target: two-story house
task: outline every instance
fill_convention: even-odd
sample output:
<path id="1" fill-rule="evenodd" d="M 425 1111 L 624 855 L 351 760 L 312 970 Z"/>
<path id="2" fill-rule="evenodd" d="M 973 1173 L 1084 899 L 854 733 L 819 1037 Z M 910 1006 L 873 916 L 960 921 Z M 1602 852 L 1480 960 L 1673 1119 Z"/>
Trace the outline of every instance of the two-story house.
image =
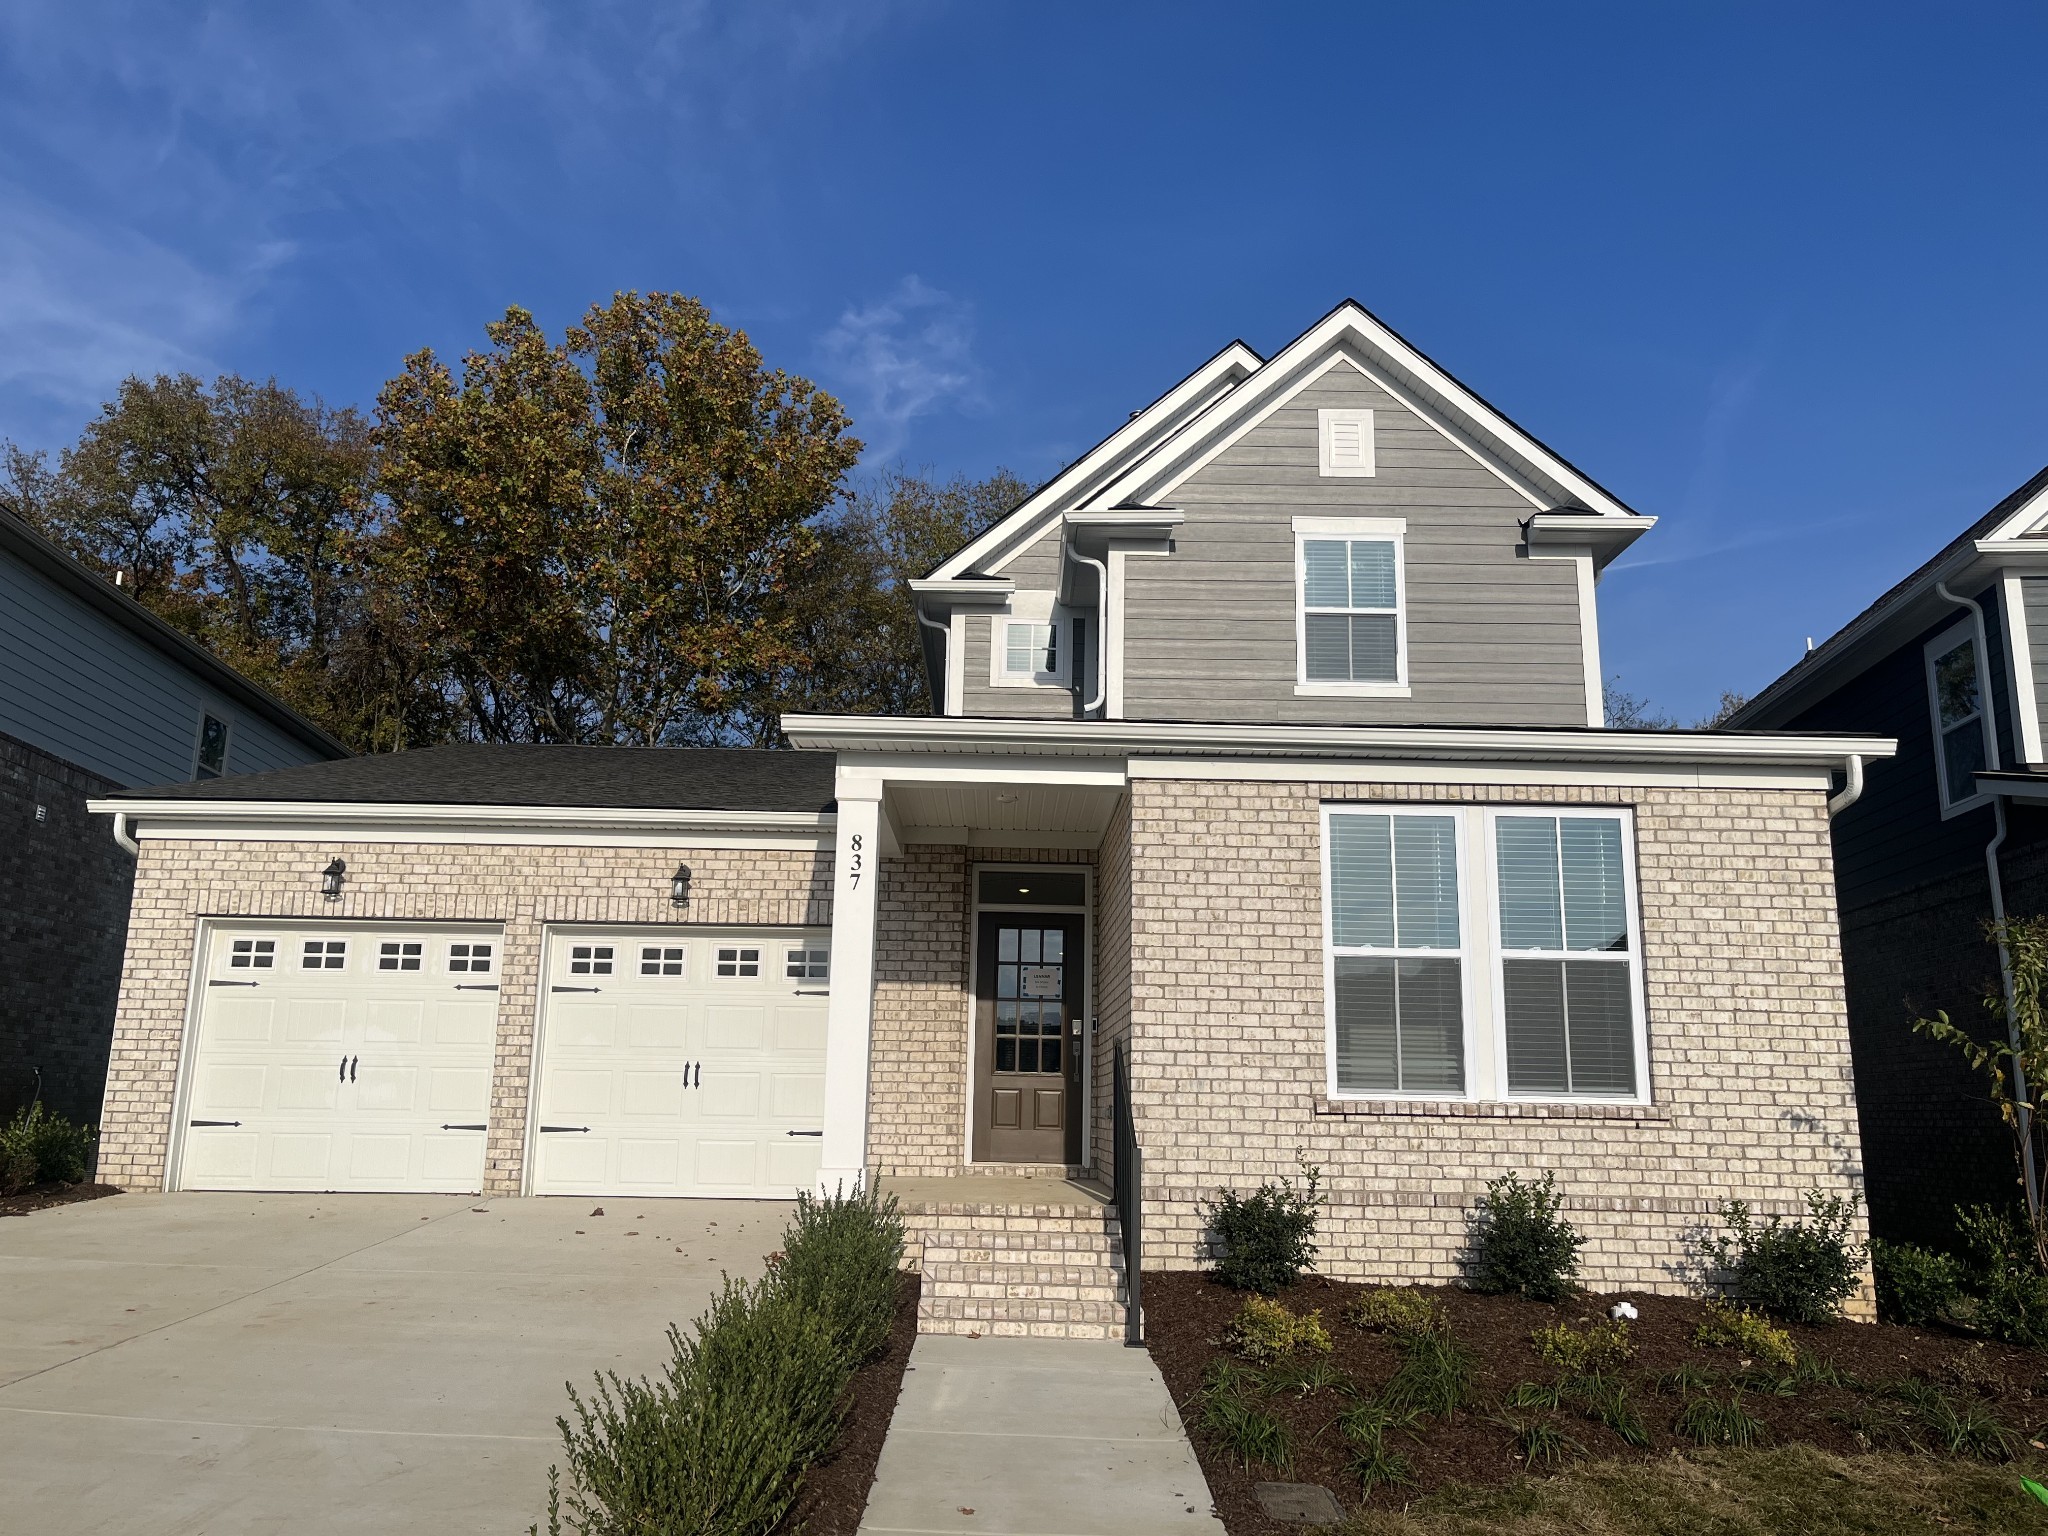
<path id="1" fill-rule="evenodd" d="M 165 623 L 119 588 L 79 565 L 27 523 L 0 506 L 0 815 L 9 843 L 0 857 L 0 1118 L 38 1097 L 58 1113 L 89 1122 L 100 1114 L 135 860 L 87 810 L 87 799 L 133 787 L 269 770 L 347 755 L 343 744 Z"/>
<path id="2" fill-rule="evenodd" d="M 1554 1172 L 1584 1233 L 1591 1283 L 1671 1290 L 1682 1284 L 1687 1230 L 1730 1197 L 1789 1212 L 1807 1190 L 1853 1191 L 1860 1171 L 1828 842 L 1832 776 L 1891 752 L 1883 736 L 1603 730 L 1596 587 L 1602 568 L 1651 524 L 1348 302 L 1269 359 L 1237 343 L 1212 357 L 917 585 L 935 715 L 786 719 L 792 752 L 447 748 L 108 800 L 143 847 L 103 1168 L 134 1187 L 486 1190 L 490 1192 L 776 1196 L 817 1181 L 889 1180 L 919 1224 L 927 1328 L 1088 1334 L 1121 1328 L 1115 1283 L 1132 1224 L 1103 1209 L 1097 1178 L 1115 1174 L 1145 1222 L 1145 1262 L 1185 1268 L 1205 1251 L 1204 1200 L 1315 1164 L 1323 1170 L 1322 1267 L 1336 1274 L 1432 1279 L 1457 1274 L 1471 1202 L 1497 1175 Z"/>
<path id="3" fill-rule="evenodd" d="M 1882 1235 L 1946 1245 L 1953 1242 L 1955 1206 L 1983 1202 L 2010 1205 L 2019 1198 L 2013 1142 L 1989 1101 L 1986 1082 L 1949 1049 L 1912 1032 L 1913 1020 L 1941 1011 L 1983 1038 L 1998 1030 L 1983 1000 L 2002 991 L 2001 958 L 1985 926 L 2004 917 L 2048 914 L 2048 757 L 2042 726 L 2048 693 L 2048 468 L 2022 485 L 1748 703 L 1729 723 L 1735 729 L 1866 730 L 1897 739 L 1897 757 L 1870 767 L 1861 796 L 1833 825 L 1849 1013 L 1872 1221 Z"/>

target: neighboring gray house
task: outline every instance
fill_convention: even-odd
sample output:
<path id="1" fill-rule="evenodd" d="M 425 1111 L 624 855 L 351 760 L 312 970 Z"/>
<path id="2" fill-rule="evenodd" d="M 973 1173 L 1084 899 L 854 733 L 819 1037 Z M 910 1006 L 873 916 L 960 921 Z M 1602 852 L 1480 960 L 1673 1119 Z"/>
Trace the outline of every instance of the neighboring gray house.
<path id="1" fill-rule="evenodd" d="M 934 717 L 787 717 L 794 754 L 474 747 L 109 797 L 142 846 L 103 1148 L 102 1175 L 132 1188 L 436 1190 L 585 1195 L 764 1196 L 869 1177 L 893 1184 L 912 1226 L 926 1329 L 1090 1335 L 1115 1331 L 1128 1227 L 1091 1180 L 1114 1175 L 1143 1213 L 1147 1262 L 1186 1268 L 1205 1252 L 1203 1200 L 1317 1163 L 1326 1177 L 1319 1266 L 1338 1276 L 1444 1279 L 1458 1272 L 1470 1203 L 1500 1174 L 1554 1172 L 1583 1233 L 1587 1281 L 1599 1287 L 1681 1288 L 1687 1230 L 1727 1198 L 1792 1213 L 1808 1190 L 1853 1191 L 1860 1174 L 1828 843 L 1832 775 L 1891 752 L 1884 736 L 1604 730 L 1596 585 L 1601 569 L 1651 525 L 1355 304 L 1343 304 L 1269 359 L 1234 343 L 1142 410 L 920 583 Z"/>
<path id="2" fill-rule="evenodd" d="M 1849 1012 L 1872 1222 L 1881 1235 L 1950 1244 L 1956 1205 L 2019 1199 L 2011 1138 L 1988 1102 L 1986 1084 L 1951 1050 L 1912 1033 L 1912 1020 L 1941 1010 L 1982 1036 L 1993 1026 L 1982 999 L 2001 988 L 1999 958 L 1983 929 L 1997 914 L 2048 914 L 2048 751 L 2042 737 L 2048 706 L 2048 468 L 2010 494 L 1732 716 L 1733 729 L 1863 730 L 1897 738 L 1897 757 L 1868 767 L 1861 795 L 1833 824 Z"/>
<path id="3" fill-rule="evenodd" d="M 0 508 L 0 819 L 8 844 L 0 853 L 0 1116 L 36 1096 L 69 1117 L 99 1118 L 134 863 L 109 834 L 107 817 L 88 814 L 86 799 L 136 786 L 279 768 L 348 755 L 342 744 L 163 622 L 119 589 L 81 566 L 26 523 Z"/>

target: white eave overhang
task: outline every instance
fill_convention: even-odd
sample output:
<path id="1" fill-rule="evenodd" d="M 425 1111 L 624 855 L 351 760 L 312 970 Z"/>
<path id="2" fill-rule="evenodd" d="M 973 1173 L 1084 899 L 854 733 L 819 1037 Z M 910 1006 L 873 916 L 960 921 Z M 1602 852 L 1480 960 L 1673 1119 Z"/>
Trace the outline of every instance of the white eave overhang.
<path id="1" fill-rule="evenodd" d="M 1283 758 L 1358 761 L 1479 761 L 1599 766 L 1654 765 L 1833 769 L 1856 757 L 1871 760 L 1894 756 L 1894 739 L 1861 735 L 1382 726 L 1304 728 L 1292 726 L 1120 721 L 1033 721 L 996 719 L 789 715 L 782 722 L 786 736 L 799 748 L 842 753 L 1016 755 L 1055 757 Z"/>
<path id="2" fill-rule="evenodd" d="M 1553 510 L 1533 514 L 1523 523 L 1526 541 L 1531 549 L 1590 548 L 1597 567 L 1604 567 L 1656 524 L 1656 517 L 1643 515 L 1609 515 L 1585 511 Z"/>
<path id="3" fill-rule="evenodd" d="M 600 832 L 718 833 L 723 834 L 815 834 L 829 832 L 835 824 L 835 813 L 734 810 L 392 803 L 120 797 L 89 799 L 88 811 L 122 817 L 147 835 L 188 836 L 192 827 L 272 827 L 311 826 L 390 833 L 394 830 L 560 832 L 573 835 Z"/>
<path id="4" fill-rule="evenodd" d="M 927 599 L 934 599 L 957 605 L 998 605 L 1006 603 L 1015 590 L 1015 583 L 1011 578 L 995 578 L 913 579 L 908 584 L 915 597 L 921 602 Z"/>
<path id="5" fill-rule="evenodd" d="M 1093 533 L 1109 536 L 1133 536 L 1152 537 L 1165 536 L 1185 522 L 1184 513 L 1178 508 L 1126 506 L 1092 511 L 1069 511 L 1063 515 L 1063 525 L 1073 536 Z"/>

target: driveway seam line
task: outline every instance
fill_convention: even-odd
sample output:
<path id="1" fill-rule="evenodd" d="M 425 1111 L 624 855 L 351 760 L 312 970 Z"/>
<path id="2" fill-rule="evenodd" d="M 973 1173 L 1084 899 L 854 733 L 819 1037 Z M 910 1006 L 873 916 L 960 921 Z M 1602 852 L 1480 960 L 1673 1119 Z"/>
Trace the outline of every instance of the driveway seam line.
<path id="1" fill-rule="evenodd" d="M 507 1441 L 522 1443 L 554 1444 L 553 1437 L 483 1433 L 394 1430 L 340 1426 L 303 1425 L 173 1418 L 157 1416 L 96 1413 L 74 1410 L 47 1409 L 0 1404 L 0 1412 L 123 1423 L 132 1423 L 296 1433 L 382 1436 L 404 1438 Z"/>

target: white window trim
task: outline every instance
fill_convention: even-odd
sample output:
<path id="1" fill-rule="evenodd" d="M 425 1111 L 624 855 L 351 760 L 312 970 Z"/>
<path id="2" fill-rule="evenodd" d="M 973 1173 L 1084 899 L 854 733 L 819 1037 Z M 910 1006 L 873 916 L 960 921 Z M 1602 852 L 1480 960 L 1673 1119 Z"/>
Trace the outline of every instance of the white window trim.
<path id="1" fill-rule="evenodd" d="M 1650 1101 L 1644 976 L 1635 855 L 1635 829 L 1632 810 L 1620 807 L 1518 805 L 1484 807 L 1488 943 L 1492 956 L 1490 978 L 1493 1075 L 1502 1102 L 1573 1105 L 1647 1105 Z M 1500 941 L 1497 894 L 1498 860 L 1495 829 L 1502 816 L 1620 820 L 1625 917 L 1628 946 L 1626 962 L 1603 958 L 1598 963 L 1628 966 L 1636 1093 L 1630 1096 L 1515 1093 L 1509 1090 L 1505 1029 L 1504 965 L 1508 958 L 1551 959 L 1586 959 L 1588 952 L 1506 951 Z"/>
<path id="2" fill-rule="evenodd" d="M 1373 410 L 1368 408 L 1326 408 L 1318 408 L 1318 468 L 1322 477 L 1355 478 L 1375 477 L 1376 473 L 1376 448 Z M 1331 447 L 1333 425 L 1336 421 L 1347 418 L 1358 419 L 1362 435 L 1362 463 L 1350 466 L 1338 466 L 1333 463 Z"/>
<path id="3" fill-rule="evenodd" d="M 1988 680 L 1988 660 L 1983 654 L 1974 622 L 1966 616 L 1923 645 L 1923 670 L 1929 715 L 1931 748 L 1936 774 L 1938 798 L 1943 820 L 1968 812 L 1989 803 L 1991 796 L 1976 792 L 1962 798 L 1951 798 L 1935 674 L 1935 661 L 1960 644 L 1969 643 L 1977 650 L 1974 659 L 1980 697 L 1978 721 L 1984 740 L 1984 760 L 1987 766 L 1995 760 L 1991 713 L 1994 703 Z"/>
<path id="4" fill-rule="evenodd" d="M 1351 1102 L 1407 1101 L 1416 1102 L 1470 1102 L 1480 1098 L 1474 1020 L 1481 1015 L 1475 988 L 1473 908 L 1469 853 L 1469 809 L 1454 805 L 1393 805 L 1371 802 L 1325 802 L 1321 809 L 1321 881 L 1323 916 L 1322 934 L 1325 1017 L 1326 1094 L 1330 1099 Z M 1334 905 L 1332 901 L 1331 822 L 1334 815 L 1385 815 L 1393 817 L 1449 817 L 1454 823 L 1455 862 L 1460 894 L 1460 947 L 1456 950 L 1405 951 L 1347 945 L 1344 956 L 1373 955 L 1455 957 L 1460 963 L 1464 1092 L 1455 1095 L 1439 1091 L 1399 1091 L 1345 1092 L 1339 1090 L 1335 1026 L 1335 963 L 1339 955 L 1334 939 Z"/>
<path id="5" fill-rule="evenodd" d="M 1302 516 L 1292 519 L 1294 539 L 1294 595 L 1297 671 L 1294 694 L 1303 697 L 1410 697 L 1405 570 L 1405 518 Z M 1397 676 L 1393 682 L 1311 681 L 1306 672 L 1305 541 L 1329 538 L 1388 540 L 1394 544 L 1396 587 L 1395 617 Z"/>
<path id="6" fill-rule="evenodd" d="M 1320 860 L 1325 1040 L 1325 1095 L 1331 1102 L 1485 1102 L 1535 1105 L 1644 1107 L 1652 1103 L 1647 1040 L 1647 1015 L 1633 811 L 1623 806 L 1565 806 L 1536 803 L 1489 806 L 1330 800 L 1322 804 Z M 1335 959 L 1331 873 L 1331 816 L 1346 814 L 1450 815 L 1456 820 L 1457 866 L 1461 897 L 1461 977 L 1464 1002 L 1465 1092 L 1345 1092 L 1338 1087 L 1335 1033 Z M 1503 964 L 1509 956 L 1500 944 L 1494 823 L 1502 815 L 1620 819 L 1636 1088 L 1633 1096 L 1514 1094 L 1507 1089 Z M 1489 1035 L 1479 1038 L 1480 1020 L 1485 1020 Z M 1346 954 L 1379 952 L 1347 948 Z"/>
<path id="7" fill-rule="evenodd" d="M 1069 688 L 1072 665 L 1072 628 L 1052 592 L 1019 592 L 1012 595 L 1006 608 L 990 616 L 989 685 L 995 689 Z M 1007 671 L 1007 626 L 1014 622 L 1054 626 L 1059 631 L 1056 636 L 1059 666 L 1055 673 L 1035 672 L 1028 676 Z"/>

